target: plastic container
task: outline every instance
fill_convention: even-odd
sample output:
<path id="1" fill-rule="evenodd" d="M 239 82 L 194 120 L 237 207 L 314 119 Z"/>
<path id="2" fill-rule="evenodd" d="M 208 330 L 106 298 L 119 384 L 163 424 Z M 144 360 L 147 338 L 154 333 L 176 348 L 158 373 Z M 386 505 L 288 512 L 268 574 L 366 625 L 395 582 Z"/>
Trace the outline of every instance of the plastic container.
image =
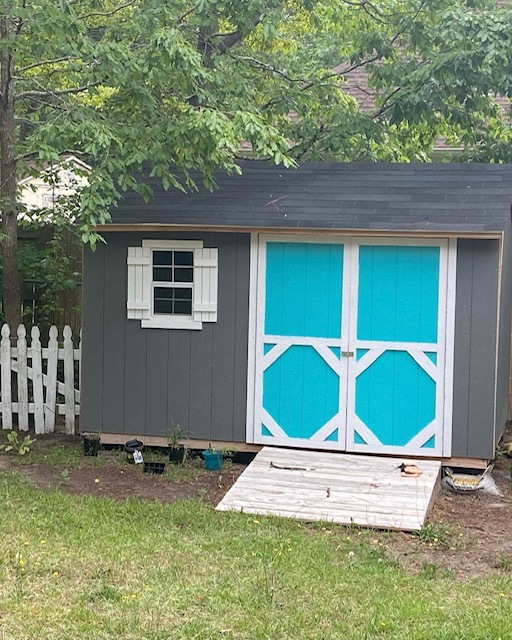
<path id="1" fill-rule="evenodd" d="M 143 469 L 144 473 L 160 474 L 164 474 L 166 464 L 161 462 L 145 461 Z"/>
<path id="2" fill-rule="evenodd" d="M 204 450 L 202 453 L 205 469 L 212 471 L 220 471 L 222 467 L 223 457 L 222 452 L 213 450 Z"/>
<path id="3" fill-rule="evenodd" d="M 141 451 L 145 448 L 143 442 L 137 439 L 132 439 L 134 440 L 127 441 L 124 446 L 124 450 L 126 451 L 128 461 L 134 462 L 133 454 L 137 451 Z"/>
<path id="4" fill-rule="evenodd" d="M 100 437 L 93 437 L 85 435 L 83 436 L 84 456 L 91 457 L 97 457 L 99 453 L 100 443 Z"/>

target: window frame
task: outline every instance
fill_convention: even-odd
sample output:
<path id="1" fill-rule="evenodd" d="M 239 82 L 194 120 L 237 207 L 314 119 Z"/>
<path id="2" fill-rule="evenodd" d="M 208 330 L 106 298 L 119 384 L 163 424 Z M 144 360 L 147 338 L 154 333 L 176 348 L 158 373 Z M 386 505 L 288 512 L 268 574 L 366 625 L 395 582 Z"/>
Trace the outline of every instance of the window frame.
<path id="1" fill-rule="evenodd" d="M 141 319 L 141 328 L 148 328 L 177 329 L 202 329 L 202 321 L 193 320 L 193 306 L 195 282 L 195 249 L 203 249 L 203 241 L 191 240 L 169 240 L 147 239 L 142 241 L 142 247 L 150 250 L 150 305 L 149 318 Z M 167 282 L 163 283 L 166 288 L 192 288 L 192 308 L 191 315 L 173 314 L 159 314 L 154 312 L 154 290 L 156 286 L 163 286 L 161 281 L 155 281 L 153 278 L 153 255 L 154 251 L 191 251 L 193 255 L 193 279 L 191 283 L 181 283 Z"/>

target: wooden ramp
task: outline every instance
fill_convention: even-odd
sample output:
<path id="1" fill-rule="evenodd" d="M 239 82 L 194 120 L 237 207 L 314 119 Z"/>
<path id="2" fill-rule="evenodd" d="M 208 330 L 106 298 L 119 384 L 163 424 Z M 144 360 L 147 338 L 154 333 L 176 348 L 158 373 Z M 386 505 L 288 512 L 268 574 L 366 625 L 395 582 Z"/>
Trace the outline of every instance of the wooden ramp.
<path id="1" fill-rule="evenodd" d="M 268 447 L 264 447 L 242 474 L 217 507 L 218 511 L 234 510 L 254 514 L 271 514 L 310 521 L 318 520 L 344 524 L 352 523 L 370 527 L 411 531 L 421 529 L 439 483 L 441 465 L 439 461 L 348 454 Z M 418 477 L 403 477 L 398 467 L 403 462 L 416 464 L 423 473 Z"/>

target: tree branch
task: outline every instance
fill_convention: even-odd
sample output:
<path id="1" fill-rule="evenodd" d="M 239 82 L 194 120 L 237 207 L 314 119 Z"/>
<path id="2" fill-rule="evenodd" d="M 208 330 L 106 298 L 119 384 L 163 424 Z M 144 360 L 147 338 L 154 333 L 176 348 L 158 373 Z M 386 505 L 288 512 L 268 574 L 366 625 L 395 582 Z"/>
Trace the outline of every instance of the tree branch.
<path id="1" fill-rule="evenodd" d="M 236 59 L 245 61 L 257 67 L 279 75 L 288 81 L 294 83 L 305 82 L 305 78 L 293 78 L 287 74 L 283 71 L 269 64 L 263 62 L 251 56 L 232 56 Z"/>
<path id="2" fill-rule="evenodd" d="M 26 91 L 22 92 L 17 95 L 17 99 L 24 99 L 48 97 L 48 96 L 57 97 L 61 97 L 65 95 L 77 94 L 88 90 L 89 89 L 100 85 L 102 81 L 96 81 L 98 82 L 90 83 L 77 87 L 66 89 L 53 91 L 49 90 L 35 91 Z"/>
<path id="3" fill-rule="evenodd" d="M 188 10 L 179 17 L 177 21 L 177 25 L 180 25 L 186 18 L 200 7 L 201 3 L 202 2 L 199 2 L 194 5 Z"/>
<path id="4" fill-rule="evenodd" d="M 55 64 L 66 61 L 77 60 L 81 58 L 78 56 L 62 56 L 62 57 L 40 61 L 34 63 L 21 68 L 17 68 L 17 73 L 23 73 L 27 71 L 41 66 Z"/>
<path id="5" fill-rule="evenodd" d="M 113 10 L 109 12 L 94 12 L 87 14 L 81 15 L 76 18 L 80 20 L 85 20 L 94 17 L 110 17 L 121 11 L 126 8 L 134 4 L 135 4 L 136 0 L 129 0 L 121 5 L 120 5 Z"/>
<path id="6" fill-rule="evenodd" d="M 372 119 L 377 119 L 393 106 L 397 101 L 389 103 L 392 97 L 394 97 L 403 87 L 397 87 L 385 98 L 382 104 L 378 110 L 372 115 Z"/>
<path id="7" fill-rule="evenodd" d="M 25 161 L 33 159 L 39 158 L 39 150 L 34 150 L 36 151 L 27 152 L 23 154 L 18 155 L 17 158 L 18 161 Z M 68 155 L 83 156 L 87 155 L 82 151 L 74 149 L 65 149 L 60 152 L 60 156 Z"/>
<path id="8" fill-rule="evenodd" d="M 243 39 L 247 32 L 239 29 L 229 34 L 218 44 L 214 47 L 217 52 L 221 54 L 225 53 L 229 49 Z M 252 28 L 253 29 L 262 22 L 262 16 L 260 15 L 251 20 Z"/>

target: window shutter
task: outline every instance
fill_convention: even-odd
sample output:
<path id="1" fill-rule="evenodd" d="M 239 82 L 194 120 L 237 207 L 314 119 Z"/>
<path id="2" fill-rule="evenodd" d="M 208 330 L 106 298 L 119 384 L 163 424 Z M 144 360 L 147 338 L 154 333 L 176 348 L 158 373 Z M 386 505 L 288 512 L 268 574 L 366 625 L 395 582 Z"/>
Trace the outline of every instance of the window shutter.
<path id="1" fill-rule="evenodd" d="M 194 282 L 193 305 L 193 321 L 213 322 L 217 322 L 217 297 L 218 275 L 218 249 L 214 248 L 196 248 L 194 251 Z"/>
<path id="2" fill-rule="evenodd" d="M 142 247 L 129 247 L 127 260 L 128 270 L 127 319 L 146 319 L 150 317 L 151 299 L 151 249 Z"/>

